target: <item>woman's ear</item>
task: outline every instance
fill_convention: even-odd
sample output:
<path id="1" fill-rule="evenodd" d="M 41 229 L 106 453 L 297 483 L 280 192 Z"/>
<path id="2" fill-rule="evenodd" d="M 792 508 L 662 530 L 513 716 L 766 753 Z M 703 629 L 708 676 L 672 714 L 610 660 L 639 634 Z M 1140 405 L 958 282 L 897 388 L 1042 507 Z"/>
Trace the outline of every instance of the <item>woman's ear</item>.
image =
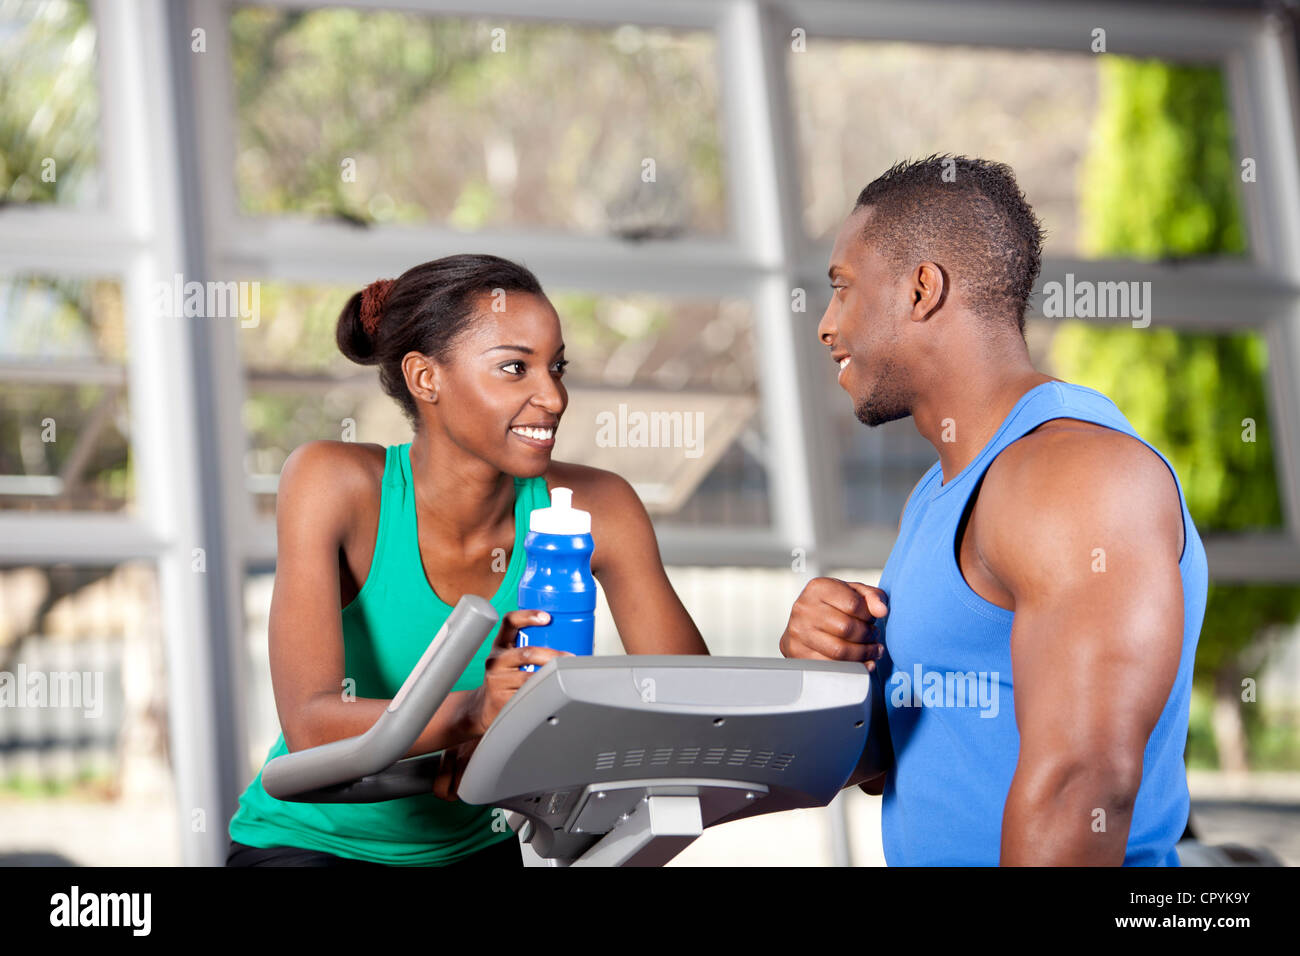
<path id="1" fill-rule="evenodd" d="M 402 370 L 408 389 L 418 400 L 436 404 L 441 385 L 441 368 L 437 363 L 421 353 L 412 351 L 406 354 L 402 361 Z"/>

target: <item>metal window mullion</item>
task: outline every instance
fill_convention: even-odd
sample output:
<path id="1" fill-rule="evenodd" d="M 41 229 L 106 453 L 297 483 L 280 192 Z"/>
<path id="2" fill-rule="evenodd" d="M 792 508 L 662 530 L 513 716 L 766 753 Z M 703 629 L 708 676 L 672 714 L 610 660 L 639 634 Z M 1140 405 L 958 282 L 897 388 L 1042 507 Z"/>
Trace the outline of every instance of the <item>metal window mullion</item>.
<path id="1" fill-rule="evenodd" d="M 1232 63 L 1230 91 L 1240 122 L 1241 153 L 1256 159 L 1257 182 L 1245 186 L 1257 220 L 1253 233 L 1265 239 L 1260 254 L 1265 264 L 1296 287 L 1300 287 L 1300 225 L 1295 212 L 1300 206 L 1300 78 L 1297 74 L 1296 38 L 1280 19 L 1260 17 L 1250 50 Z M 1269 325 L 1266 332 L 1269 351 L 1269 387 L 1275 463 L 1288 538 L 1300 548 L 1300 383 L 1300 294 L 1295 294 Z"/>
<path id="2" fill-rule="evenodd" d="M 12 565 L 30 563 L 114 564 L 126 561 L 157 558 L 164 550 L 165 544 L 147 523 L 136 518 L 110 513 L 85 513 L 13 512 L 0 514 L 0 564 Z"/>
<path id="3" fill-rule="evenodd" d="M 232 615 L 228 603 L 231 567 L 223 530 L 207 521 L 205 496 L 214 484 L 201 465 L 201 448 L 212 432 L 194 376 L 194 324 L 188 320 L 153 318 L 151 294 L 155 284 L 187 272 L 173 95 L 184 96 L 184 84 L 172 82 L 169 6 L 162 0 L 115 0 L 95 6 L 102 47 L 106 150 L 119 156 L 115 196 L 126 218 L 144 230 L 150 239 L 127 266 L 123 286 L 127 328 L 132 452 L 136 465 L 136 498 L 146 524 L 163 545 L 158 560 L 161 625 L 166 646 L 170 743 L 182 857 L 186 865 L 213 865 L 225 859 L 226 829 L 242 779 L 242 754 L 233 754 L 230 739 L 241 739 L 242 716 L 232 704 L 227 658 Z M 196 548 L 203 548 L 203 571 L 196 562 Z"/>
<path id="4" fill-rule="evenodd" d="M 1218 533 L 1206 531 L 1202 533 L 1211 578 L 1216 581 L 1233 581 L 1300 582 L 1300 544 L 1287 532 Z"/>
<path id="5" fill-rule="evenodd" d="M 189 372 L 195 398 L 196 452 L 200 472 L 202 532 L 209 543 L 209 590 L 212 693 L 224 720 L 219 722 L 213 744 L 221 805 L 216 831 L 195 848 L 216 864 L 225 859 L 227 823 L 237 807 L 237 795 L 247 783 L 246 690 L 248 686 L 243 606 L 244 550 L 252 519 L 252 503 L 244 468 L 247 439 L 242 420 L 244 387 L 237 339 L 244 327 L 238 316 L 210 316 L 189 323 Z M 216 273 L 210 260 L 211 235 L 205 183 L 217 182 L 234 169 L 206 150 L 202 139 L 195 67 L 212 54 L 192 50 L 194 22 L 181 6 L 169 5 L 165 29 L 172 53 L 173 122 L 182 241 L 187 278 L 221 281 L 230 277 Z"/>
<path id="6" fill-rule="evenodd" d="M 754 0 L 736 0 L 725 5 L 719 25 L 719 57 L 722 68 L 722 112 L 727 124 L 728 177 L 733 229 L 758 263 L 770 272 L 757 283 L 755 296 L 762 413 L 767 429 L 776 528 L 788 547 L 805 549 L 809 574 L 822 574 L 820 547 L 825 527 L 825 485 L 839 470 L 819 468 L 818 420 L 809 398 L 814 394 L 809 381 L 812 323 L 805 329 L 791 307 L 797 260 L 802 244 L 797 166 L 786 76 L 784 21 Z M 832 856 L 837 866 L 852 865 L 845 801 L 839 797 L 827 808 Z"/>
<path id="7" fill-rule="evenodd" d="M 600 4 L 585 0 L 545 0 L 544 4 L 533 0 L 331 0 L 329 6 L 377 12 L 402 12 L 420 15 L 475 19 L 492 19 L 568 23 L 574 26 L 592 25 L 607 26 L 627 23 L 648 26 L 695 28 L 710 28 L 717 3 L 698 0 L 622 0 L 617 4 Z M 259 6 L 301 8 L 306 5 L 302 0 L 259 0 Z"/>
<path id="8" fill-rule="evenodd" d="M 1300 547 L 1300 386 L 1295 379 L 1300 366 L 1300 297 L 1287 317 L 1270 324 L 1266 334 L 1269 358 L 1268 381 L 1275 467 L 1277 472 L 1279 494 L 1286 530 L 1290 540 Z"/>
<path id="9" fill-rule="evenodd" d="M 160 621 L 167 669 L 169 746 L 178 816 L 187 817 L 191 808 L 216 808 L 215 776 L 202 767 L 209 755 L 215 715 L 205 671 L 207 604 L 199 575 L 189 571 L 191 548 L 199 545 L 194 457 L 190 452 L 189 429 L 181 425 L 192 399 L 181 371 L 185 349 L 183 328 L 177 322 L 149 323 L 150 284 L 180 269 L 175 223 L 166 223 L 165 188 L 151 193 L 148 182 L 153 172 L 160 187 L 173 180 L 167 152 L 149 148 L 160 140 L 150 123 L 145 79 L 138 65 L 163 47 L 156 2 L 98 3 L 97 8 L 105 118 L 105 150 L 120 157 L 113 194 L 124 215 L 151 225 L 152 243 L 134 256 L 123 276 L 131 430 L 130 435 L 136 498 L 144 520 L 163 545 L 157 561 Z M 182 863 L 200 862 L 182 838 Z"/>
<path id="10" fill-rule="evenodd" d="M 475 249 L 489 249 L 495 254 L 527 264 L 549 288 L 568 287 L 610 292 L 633 291 L 709 297 L 747 294 L 753 279 L 762 274 L 757 264 L 739 254 L 730 240 L 696 237 L 668 242 L 634 242 L 617 239 L 540 233 L 485 231 L 468 240 L 465 234 L 438 226 L 379 226 L 362 229 L 297 219 L 232 221 L 228 231 L 217 231 L 213 243 L 213 266 L 222 277 L 254 277 L 291 282 L 366 283 L 379 276 L 393 275 L 416 262 Z"/>
<path id="11" fill-rule="evenodd" d="M 81 211 L 47 206 L 9 208 L 0 213 L 0 269 L 8 272 L 21 271 L 49 272 L 51 262 L 58 264 L 62 275 L 64 262 L 81 274 L 104 275 L 122 271 L 130 255 L 141 246 L 139 234 L 126 229 L 108 213 L 100 210 Z"/>
<path id="12" fill-rule="evenodd" d="M 948 0 L 852 0 L 782 0 L 775 4 L 795 26 L 806 28 L 808 36 L 1007 48 L 1027 48 L 1091 54 L 1092 30 L 1105 29 L 1108 53 L 1158 56 L 1176 60 L 1213 58 L 1249 42 L 1254 12 L 1178 9 L 1138 4 L 1099 6 L 1095 3 L 1059 2 L 1048 5 L 1032 2 L 952 2 Z"/>
<path id="13" fill-rule="evenodd" d="M 760 7 L 748 0 L 736 0 L 725 7 L 718 34 L 723 116 L 726 121 L 727 174 L 734 229 L 739 243 L 765 271 L 754 287 L 761 407 L 767 432 L 776 526 L 790 547 L 802 547 L 815 556 L 816 526 L 811 504 L 813 491 L 808 464 L 807 432 L 801 411 L 801 380 L 791 311 L 790 226 L 783 207 L 782 192 L 789 184 L 788 170 L 778 156 L 780 120 L 772 114 L 783 107 L 773 101 L 777 81 L 772 69 L 785 69 L 770 52 L 771 32 Z"/>

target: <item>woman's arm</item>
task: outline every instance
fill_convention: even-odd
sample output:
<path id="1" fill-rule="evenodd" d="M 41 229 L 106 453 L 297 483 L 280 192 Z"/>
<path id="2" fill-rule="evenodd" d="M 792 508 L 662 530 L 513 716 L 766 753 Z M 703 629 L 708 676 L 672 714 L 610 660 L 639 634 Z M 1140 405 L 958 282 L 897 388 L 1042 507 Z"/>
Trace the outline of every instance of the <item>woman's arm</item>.
<path id="1" fill-rule="evenodd" d="M 269 655 L 277 712 L 288 750 L 295 751 L 361 734 L 371 727 L 389 704 L 389 700 L 344 697 L 344 653 L 340 599 L 339 555 L 350 533 L 359 500 L 379 492 L 363 448 L 345 442 L 311 441 L 296 449 L 284 463 L 277 498 L 277 563 L 269 623 Z M 471 690 L 450 693 L 406 756 L 443 750 L 476 736 Z"/>
<path id="2" fill-rule="evenodd" d="M 653 527 L 640 499 L 626 480 L 611 472 L 576 464 L 554 463 L 547 479 L 550 487 L 572 487 L 575 492 L 575 507 L 591 512 L 593 542 L 592 573 L 602 587 L 623 644 L 628 654 L 709 654 L 707 646 L 668 579 L 662 563 Z"/>

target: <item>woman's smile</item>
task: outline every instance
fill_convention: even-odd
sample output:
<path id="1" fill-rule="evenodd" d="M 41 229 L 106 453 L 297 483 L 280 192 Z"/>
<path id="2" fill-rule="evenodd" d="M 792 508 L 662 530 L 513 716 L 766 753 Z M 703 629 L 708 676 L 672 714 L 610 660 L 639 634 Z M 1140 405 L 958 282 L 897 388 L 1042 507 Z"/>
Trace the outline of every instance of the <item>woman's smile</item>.
<path id="1" fill-rule="evenodd" d="M 522 443 L 535 449 L 548 451 L 554 446 L 556 429 L 558 425 L 558 420 L 550 422 L 542 422 L 511 426 L 509 432 Z"/>

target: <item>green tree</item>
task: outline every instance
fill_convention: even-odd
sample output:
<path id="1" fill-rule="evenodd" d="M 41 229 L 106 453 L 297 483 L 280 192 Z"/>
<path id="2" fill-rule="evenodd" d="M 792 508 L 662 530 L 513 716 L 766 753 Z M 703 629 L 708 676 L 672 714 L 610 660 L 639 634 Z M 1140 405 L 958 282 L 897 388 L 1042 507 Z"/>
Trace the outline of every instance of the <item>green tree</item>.
<path id="1" fill-rule="evenodd" d="M 99 100 L 94 74 L 96 45 L 94 24 L 84 3 L 40 4 L 28 3 L 0 4 L 0 159 L 0 207 L 8 204 L 93 201 L 97 187 Z"/>
<path id="2" fill-rule="evenodd" d="M 1267 352 L 1257 334 L 1193 334 L 1158 328 L 1096 328 L 1080 322 L 1067 322 L 1053 341 L 1052 360 L 1060 377 L 1096 388 L 1115 401 L 1138 432 L 1166 455 L 1177 470 L 1191 514 L 1201 532 L 1277 528 L 1283 521 L 1276 481 L 1266 390 Z M 1092 141 L 1082 172 L 1082 238 L 1085 254 L 1143 259 L 1238 255 L 1246 250 L 1237 196 L 1238 168 L 1232 145 L 1231 126 L 1220 69 L 1106 57 L 1101 62 L 1101 98 Z M 1213 728 L 1221 768 L 1242 771 L 1249 763 L 1242 704 L 1244 674 L 1262 662 L 1269 636 L 1300 618 L 1300 587 L 1211 583 L 1197 654 L 1195 682 L 1214 696 Z"/>

